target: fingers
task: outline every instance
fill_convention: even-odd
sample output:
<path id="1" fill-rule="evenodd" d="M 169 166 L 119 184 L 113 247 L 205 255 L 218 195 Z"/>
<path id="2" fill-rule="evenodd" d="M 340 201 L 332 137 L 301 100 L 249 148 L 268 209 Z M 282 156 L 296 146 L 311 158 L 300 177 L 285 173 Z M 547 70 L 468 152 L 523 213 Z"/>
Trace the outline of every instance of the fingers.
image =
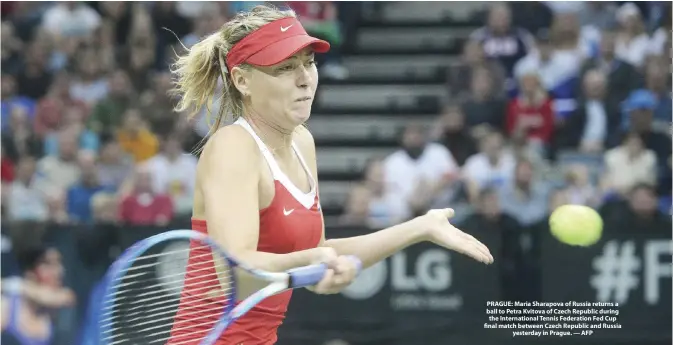
<path id="1" fill-rule="evenodd" d="M 483 256 L 486 260 L 483 262 L 491 264 L 494 260 L 493 257 L 488 248 L 488 247 L 478 240 L 472 236 L 468 234 L 464 233 L 462 233 L 468 242 L 472 244 L 475 248 L 477 252 Z"/>
<path id="2" fill-rule="evenodd" d="M 357 269 L 354 262 L 346 256 L 341 256 L 336 260 L 335 273 L 335 284 L 342 285 L 346 284 L 350 284 L 355 277 L 357 273 Z"/>
<path id="3" fill-rule="evenodd" d="M 453 217 L 455 213 L 454 209 L 448 208 L 444 208 L 446 209 L 437 209 L 429 210 L 427 214 L 436 216 L 436 217 L 444 219 L 448 219 Z"/>
<path id="4" fill-rule="evenodd" d="M 357 274 L 357 268 L 354 262 L 349 257 L 341 256 L 334 260 L 322 279 L 315 287 L 314 292 L 321 294 L 331 294 L 338 293 L 350 284 L 355 278 Z"/>
<path id="5" fill-rule="evenodd" d="M 325 274 L 321 280 L 317 285 L 316 283 L 315 290 L 316 292 L 322 294 L 328 294 L 333 284 L 334 274 L 334 270 L 332 269 L 328 269 Z"/>

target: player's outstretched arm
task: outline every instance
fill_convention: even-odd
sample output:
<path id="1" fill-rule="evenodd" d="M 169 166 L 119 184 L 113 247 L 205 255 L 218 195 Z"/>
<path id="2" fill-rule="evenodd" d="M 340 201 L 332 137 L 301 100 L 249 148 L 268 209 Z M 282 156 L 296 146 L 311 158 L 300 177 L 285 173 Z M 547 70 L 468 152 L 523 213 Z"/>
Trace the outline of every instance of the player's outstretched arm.
<path id="1" fill-rule="evenodd" d="M 378 231 L 370 234 L 349 238 L 325 240 L 323 245 L 333 248 L 340 255 L 355 255 L 361 259 L 364 267 L 368 267 L 409 246 L 419 242 L 430 241 L 448 249 L 459 252 L 481 262 L 489 264 L 493 262 L 493 258 L 486 246 L 472 236 L 463 232 L 452 225 L 449 220 L 454 214 L 453 209 L 430 210 L 426 215 L 421 216 L 395 226 Z"/>
<path id="2" fill-rule="evenodd" d="M 361 259 L 364 268 L 370 266 L 413 244 L 424 241 L 430 241 L 451 250 L 459 252 L 485 263 L 490 263 L 494 261 L 487 247 L 472 236 L 463 232 L 452 225 L 449 220 L 454 214 L 453 209 L 443 209 L 441 210 L 433 210 L 424 215 L 398 225 L 365 235 L 349 238 L 325 240 L 323 230 L 323 239 L 321 246 L 333 248 L 340 255 L 354 255 Z M 313 174 L 317 177 L 317 166 L 315 148 L 315 144 L 311 135 L 308 130 L 301 128 L 295 133 L 295 139 L 312 170 Z"/>

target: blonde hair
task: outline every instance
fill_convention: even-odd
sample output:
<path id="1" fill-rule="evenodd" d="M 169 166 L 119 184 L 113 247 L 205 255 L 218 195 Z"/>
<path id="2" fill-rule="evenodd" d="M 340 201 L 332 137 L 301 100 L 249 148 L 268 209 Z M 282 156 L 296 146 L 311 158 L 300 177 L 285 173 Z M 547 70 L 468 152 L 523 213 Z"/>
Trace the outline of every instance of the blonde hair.
<path id="1" fill-rule="evenodd" d="M 206 106 L 206 120 L 211 123 L 213 113 L 209 106 L 214 98 L 219 77 L 223 78 L 223 87 L 219 109 L 216 114 L 214 125 L 209 126 L 209 135 L 220 127 L 225 116 L 230 115 L 235 119 L 243 115 L 243 97 L 233 84 L 226 66 L 226 56 L 234 45 L 252 32 L 273 21 L 289 17 L 297 17 L 293 10 L 280 10 L 274 7 L 265 5 L 258 5 L 248 12 L 240 12 L 232 19 L 223 25 L 220 30 L 210 35 L 190 48 L 187 54 L 179 57 L 172 69 L 177 78 L 174 91 L 181 97 L 176 107 L 176 112 L 188 112 L 191 118 Z M 239 67 L 248 68 L 245 64 Z"/>

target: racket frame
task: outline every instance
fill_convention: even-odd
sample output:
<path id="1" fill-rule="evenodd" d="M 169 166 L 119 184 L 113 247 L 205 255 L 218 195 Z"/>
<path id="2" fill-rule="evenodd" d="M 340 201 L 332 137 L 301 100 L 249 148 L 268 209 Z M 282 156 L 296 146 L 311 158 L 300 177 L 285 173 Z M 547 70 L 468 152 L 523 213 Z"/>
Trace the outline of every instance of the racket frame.
<path id="1" fill-rule="evenodd" d="M 208 246 L 217 254 L 226 259 L 229 267 L 240 267 L 245 269 L 258 276 L 260 271 L 245 267 L 226 254 L 209 236 L 192 230 L 173 230 L 154 235 L 139 241 L 128 248 L 118 257 L 105 274 L 103 283 L 105 287 L 100 309 L 112 303 L 106 296 L 114 296 L 117 292 L 118 288 L 115 282 L 124 276 L 126 272 L 141 255 L 154 246 L 169 240 L 193 240 L 200 241 Z M 200 343 L 200 345 L 209 345 L 214 343 L 221 334 L 236 318 L 232 318 L 232 311 L 236 302 L 236 274 L 232 273 L 230 278 L 232 286 L 232 292 L 225 297 L 227 299 L 223 308 L 223 316 L 208 334 Z M 108 334 L 113 324 L 109 322 L 101 325 L 99 319 L 99 335 Z M 102 345 L 109 345 L 109 340 L 101 336 L 99 340 Z M 268 272 L 264 275 L 268 276 Z"/>

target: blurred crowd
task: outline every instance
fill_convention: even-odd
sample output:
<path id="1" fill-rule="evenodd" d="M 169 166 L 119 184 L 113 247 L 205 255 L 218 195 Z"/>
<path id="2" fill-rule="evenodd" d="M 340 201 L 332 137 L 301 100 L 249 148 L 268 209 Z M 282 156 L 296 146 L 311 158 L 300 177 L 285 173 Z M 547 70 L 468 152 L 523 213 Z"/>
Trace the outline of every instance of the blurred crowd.
<path id="1" fill-rule="evenodd" d="M 205 119 L 189 120 L 187 115 L 173 112 L 176 99 L 171 93 L 170 65 L 177 53 L 194 44 L 202 37 L 219 29 L 234 12 L 254 6 L 255 2 L 160 2 L 152 3 L 92 2 L 32 3 L 21 2 L 2 4 L 2 217 L 9 221 L 34 220 L 62 223 L 113 222 L 163 225 L 174 216 L 190 215 L 196 158 L 189 154 L 202 137 L 192 130 L 196 125 L 204 135 Z M 335 26 L 336 7 L 329 3 L 296 2 L 289 4 L 307 21 L 306 26 L 336 42 L 341 39 Z M 323 66 L 326 75 L 342 79 L 346 73 L 334 53 Z"/>
<path id="2" fill-rule="evenodd" d="M 479 213 L 490 213 L 496 208 L 526 227 L 540 221 L 558 204 L 571 203 L 600 207 L 611 202 L 631 200 L 634 207 L 647 208 L 646 213 L 669 213 L 671 205 L 671 8 L 647 4 L 643 8 L 630 3 L 593 2 L 567 3 L 520 2 L 492 5 L 485 16 L 485 25 L 474 32 L 464 45 L 461 61 L 448 69 L 447 102 L 431 129 L 412 122 L 400 136 L 401 147 L 389 156 L 371 160 L 360 183 L 352 190 L 342 222 L 348 224 L 368 224 L 375 227 L 389 225 L 425 212 L 429 208 L 468 204 Z"/>
<path id="3" fill-rule="evenodd" d="M 421 214 L 431 208 L 450 207 L 456 209 L 455 223 L 465 230 L 490 229 L 503 234 L 503 256 L 500 260 L 506 299 L 534 300 L 539 298 L 539 246 L 541 237 L 548 233 L 548 216 L 558 206 L 571 203 L 592 206 L 603 215 L 606 231 L 670 231 L 671 191 L 671 6 L 647 2 L 641 8 L 632 3 L 592 2 L 565 3 L 520 2 L 491 5 L 486 14 L 484 26 L 475 31 L 464 45 L 461 61 L 448 70 L 446 103 L 431 129 L 413 121 L 401 132 L 399 149 L 386 157 L 372 159 L 366 166 L 363 176 L 350 193 L 340 223 L 381 228 Z"/>
<path id="4" fill-rule="evenodd" d="M 660 2 L 524 2 L 490 5 L 483 24 L 464 45 L 461 61 L 448 69 L 446 103 L 431 129 L 412 123 L 400 135 L 400 149 L 386 157 L 372 159 L 348 198 L 340 222 L 345 225 L 364 225 L 377 228 L 403 221 L 434 207 L 454 207 L 464 227 L 494 228 L 509 233 L 536 234 L 554 208 L 567 202 L 600 208 L 608 230 L 616 227 L 652 231 L 670 230 L 671 182 L 671 7 Z M 170 65 L 177 54 L 217 29 L 237 11 L 253 7 L 258 2 L 109 2 L 2 2 L 1 42 L 2 218 L 4 224 L 30 221 L 60 224 L 96 224 L 165 225 L 177 218 L 190 217 L 196 160 L 191 152 L 206 132 L 207 120 L 202 116 L 191 119 L 172 110 L 176 100 L 171 93 Z M 340 47 L 352 41 L 346 21 L 351 18 L 333 2 L 288 2 L 299 15 L 308 31 L 333 43 L 332 53 L 321 58 L 321 78 L 346 79 L 349 73 L 340 62 Z M 60 289 L 46 295 L 42 289 L 59 286 L 63 270 L 60 253 L 48 248 L 28 248 L 16 258 L 26 281 L 20 289 L 33 300 L 52 295 L 40 304 L 59 307 L 74 303 L 71 291 Z M 535 236 L 521 237 L 510 237 L 527 248 L 534 248 Z M 3 281 L 3 293 L 19 288 Z M 521 299 L 535 298 L 535 294 L 521 291 Z M 34 324 L 45 325 L 37 313 Z M 50 334 L 47 326 L 35 331 Z M 3 307 L 3 331 L 7 318 Z M 3 264 L 3 276 L 10 274 Z M 515 255 L 535 255 L 519 251 Z"/>

